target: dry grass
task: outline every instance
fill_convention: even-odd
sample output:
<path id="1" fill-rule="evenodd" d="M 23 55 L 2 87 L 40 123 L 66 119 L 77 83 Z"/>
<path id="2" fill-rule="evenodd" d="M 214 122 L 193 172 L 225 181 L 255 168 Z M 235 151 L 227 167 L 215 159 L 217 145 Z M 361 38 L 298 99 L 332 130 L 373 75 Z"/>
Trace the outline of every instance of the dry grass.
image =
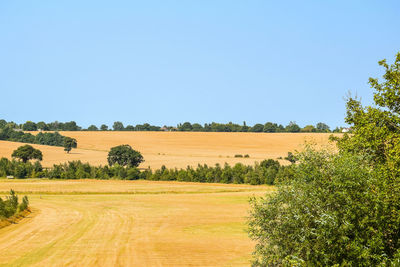
<path id="1" fill-rule="evenodd" d="M 187 193 L 206 193 L 229 192 L 250 192 L 272 190 L 273 187 L 264 185 L 256 186 L 248 185 L 207 183 L 201 184 L 193 182 L 161 181 L 154 181 L 138 180 L 134 181 L 118 180 L 96 180 L 92 179 L 72 180 L 52 180 L 35 178 L 37 179 L 24 179 L 16 180 L 0 179 L 0 193 L 7 194 L 11 188 L 19 194 L 95 194 L 167 194 L 172 193 L 176 194 Z"/>
<path id="2" fill-rule="evenodd" d="M 29 144 L 34 147 L 41 150 L 43 154 L 43 158 L 42 165 L 46 167 L 50 167 L 54 164 L 76 160 L 80 160 L 84 162 L 90 162 L 96 164 L 100 163 L 104 164 L 107 157 L 107 152 L 87 150 L 83 149 L 75 149 L 69 154 L 65 152 L 63 147 L 59 147 L 39 145 Z M 10 159 L 12 152 L 20 146 L 25 145 L 25 144 L 17 142 L 0 141 L 0 157 L 6 157 Z"/>
<path id="3" fill-rule="evenodd" d="M 191 183 L 131 181 L 55 181 L 60 191 L 46 180 L 3 181 L 0 184 L 0 191 L 8 191 L 11 187 L 23 191 L 28 192 L 40 189 L 49 193 L 65 193 L 69 191 L 87 191 L 89 187 L 98 192 L 114 192 L 114 194 L 34 194 L 29 196 L 33 213 L 18 223 L 0 229 L 0 265 L 9 266 L 248 266 L 254 245 L 245 232 L 245 218 L 248 213 L 248 198 L 253 195 L 259 196 L 270 190 L 271 187 L 253 187 L 242 185 L 197 184 Z M 117 194 L 126 190 L 148 192 L 148 194 Z M 243 189 L 247 191 L 219 193 L 220 188 L 234 190 Z M 151 194 L 162 190 L 165 194 Z"/>
<path id="4" fill-rule="evenodd" d="M 260 196 L 273 190 L 273 187 L 264 186 L 138 181 L 61 180 L 53 181 L 42 179 L 10 180 L 2 179 L 0 183 L 0 192 L 5 194 L 12 188 L 21 195 L 28 194 L 33 212 L 21 221 L 0 229 L 0 266 L 189 266 L 248 266 L 254 246 L 245 231 L 245 218 L 248 214 L 248 199 L 252 196 Z M 328 147 L 328 134 L 281 134 L 229 133 L 136 132 L 61 132 L 78 140 L 78 148 L 68 155 L 62 148 L 36 145 L 44 154 L 44 166 L 78 159 L 93 164 L 106 164 L 107 151 L 115 145 L 128 144 L 142 152 L 146 161 L 141 167 L 159 168 L 163 164 L 169 167 L 184 167 L 188 165 L 242 162 L 248 164 L 268 158 L 284 157 L 288 152 L 301 148 L 305 141 Z M 4 141 L 0 141 L 0 156 L 10 157 L 12 151 L 22 144 Z M 234 158 L 235 154 L 249 154 L 251 158 Z"/>
<path id="5" fill-rule="evenodd" d="M 268 158 L 275 159 L 286 156 L 287 152 L 301 149 L 305 142 L 313 142 L 321 146 L 329 146 L 329 134 L 303 133 L 227 133 L 168 132 L 117 132 L 109 131 L 107 132 L 62 132 L 60 134 L 76 138 L 78 142 L 78 149 L 73 149 L 71 154 L 65 153 L 61 147 L 35 146 L 44 153 L 43 165 L 48 166 L 57 163 L 80 159 L 82 161 L 97 165 L 105 165 L 108 151 L 111 147 L 123 144 L 128 144 L 143 154 L 146 161 L 140 167 L 160 168 L 163 164 L 169 167 L 184 168 L 188 165 L 206 164 L 213 165 L 217 163 L 224 164 L 225 162 L 232 164 L 239 162 L 250 164 Z M 0 141 L 0 156 L 10 157 L 12 151 L 22 144 L 19 143 Z M 234 158 L 236 154 L 249 154 L 251 158 Z"/>

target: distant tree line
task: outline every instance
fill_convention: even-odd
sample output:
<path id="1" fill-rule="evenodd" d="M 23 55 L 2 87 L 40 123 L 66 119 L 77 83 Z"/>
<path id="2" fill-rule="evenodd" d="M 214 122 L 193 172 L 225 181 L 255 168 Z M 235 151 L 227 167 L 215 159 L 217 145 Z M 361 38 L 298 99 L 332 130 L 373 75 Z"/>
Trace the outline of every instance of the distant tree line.
<path id="1" fill-rule="evenodd" d="M 72 161 L 67 163 L 54 165 L 50 168 L 43 168 L 39 161 L 33 163 L 28 161 L 9 160 L 6 158 L 0 158 L 0 177 L 4 177 L 12 175 L 16 178 L 37 178 L 64 179 L 83 179 L 87 178 L 102 179 L 111 179 L 134 180 L 140 179 L 149 180 L 177 181 L 215 183 L 253 184 L 252 185 L 266 184 L 273 185 L 278 180 L 283 177 L 287 177 L 290 173 L 291 166 L 283 166 L 277 161 L 271 159 L 265 160 L 252 166 L 237 163 L 233 167 L 225 163 L 222 167 L 219 163 L 214 166 L 200 165 L 194 168 L 189 166 L 185 169 L 169 169 L 164 166 L 154 171 L 150 169 L 140 170 L 135 166 L 128 165 L 124 166 L 117 163 L 109 166 L 95 166 L 79 161 Z"/>
<path id="2" fill-rule="evenodd" d="M 178 124 L 176 127 L 172 126 L 163 126 L 163 127 L 151 125 L 147 123 L 141 124 L 124 126 L 122 122 L 118 121 L 114 122 L 112 128 L 109 128 L 106 124 L 102 124 L 99 128 L 95 125 L 91 125 L 86 129 L 79 126 L 73 121 L 63 123 L 57 121 L 49 123 L 46 123 L 42 121 L 37 123 L 30 121 L 19 125 L 13 122 L 8 122 L 4 120 L 0 120 L 0 128 L 7 125 L 14 129 L 20 129 L 24 131 L 35 131 L 39 130 L 44 131 L 106 131 L 110 130 L 117 131 L 180 131 L 203 132 L 263 132 L 267 133 L 282 132 L 290 132 L 294 133 L 299 132 L 316 132 L 320 133 L 327 132 L 339 132 L 342 130 L 337 127 L 332 131 L 327 124 L 320 122 L 315 125 L 307 125 L 301 128 L 296 122 L 292 121 L 287 126 L 271 122 L 267 122 L 263 124 L 257 123 L 252 126 L 248 126 L 245 121 L 242 125 L 230 122 L 228 123 L 219 123 L 213 122 L 202 125 L 198 123 L 194 123 L 186 122 Z"/>
<path id="3" fill-rule="evenodd" d="M 29 205 L 29 202 L 27 196 L 24 196 L 21 203 L 18 202 L 18 197 L 13 190 L 10 190 L 10 193 L 8 197 L 7 195 L 4 201 L 1 197 L 0 200 L 0 220 L 6 219 L 14 215 L 19 212 L 23 211 L 27 209 Z"/>

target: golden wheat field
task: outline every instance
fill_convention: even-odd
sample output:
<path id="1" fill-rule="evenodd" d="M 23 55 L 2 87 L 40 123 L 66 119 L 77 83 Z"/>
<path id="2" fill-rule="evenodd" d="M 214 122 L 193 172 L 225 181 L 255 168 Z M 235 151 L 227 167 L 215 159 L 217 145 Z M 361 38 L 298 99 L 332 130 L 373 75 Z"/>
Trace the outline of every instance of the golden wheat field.
<path id="1" fill-rule="evenodd" d="M 158 168 L 162 166 L 184 168 L 188 165 L 195 166 L 200 163 L 210 165 L 227 163 L 232 164 L 239 162 L 249 164 L 269 158 L 275 159 L 286 156 L 288 151 L 301 150 L 305 142 L 310 142 L 318 145 L 331 147 L 328 139 L 331 134 L 319 133 L 253 133 L 175 132 L 116 132 L 112 131 L 100 132 L 59 132 L 63 135 L 76 138 L 78 143 L 78 149 L 73 149 L 70 154 L 65 153 L 61 147 L 56 147 L 33 145 L 43 152 L 43 165 L 47 167 L 54 164 L 74 160 L 79 160 L 97 165 L 107 165 L 107 153 L 111 147 L 123 144 L 128 144 L 143 154 L 145 160 L 140 167 Z M 10 157 L 11 153 L 22 144 L 0 140 L 0 157 Z M 251 158 L 235 158 L 235 154 L 247 155 Z M 280 162 L 285 164 L 285 160 Z"/>
<path id="2" fill-rule="evenodd" d="M 264 186 L 205 184 L 169 182 L 131 181 L 106 181 L 84 180 L 54 181 L 35 179 L 10 181 L 3 178 L 0 182 L 0 191 L 3 195 L 12 187 L 21 195 L 28 194 L 32 213 L 26 218 L 17 223 L 0 229 L 0 266 L 248 266 L 254 244 L 248 237 L 246 231 L 246 218 L 249 208 L 248 199 L 252 196 L 260 196 L 271 191 L 272 187 Z"/>
<path id="3" fill-rule="evenodd" d="M 12 180 L 0 179 L 0 194 L 4 195 L 12 188 L 21 196 L 28 195 L 32 213 L 17 223 L 0 229 L 0 266 L 249 266 L 254 244 L 246 234 L 246 220 L 250 207 L 248 201 L 251 196 L 261 196 L 273 191 L 273 187 L 261 186 L 150 181 L 94 180 L 58 180 L 36 179 Z M 268 158 L 286 157 L 288 151 L 301 150 L 305 142 L 314 143 L 318 146 L 333 147 L 328 141 L 329 134 L 282 134 L 163 132 L 60 132 L 64 135 L 78 139 L 78 147 L 68 154 L 60 147 L 33 145 L 43 152 L 43 166 L 74 160 L 79 160 L 93 164 L 106 164 L 107 153 L 111 147 L 122 144 L 128 144 L 141 152 L 146 160 L 140 167 L 158 168 L 164 164 L 169 167 L 184 167 L 188 165 L 243 162 L 249 164 Z M 10 157 L 12 151 L 22 144 L 13 142 L 0 141 L 0 156 Z M 251 158 L 234 158 L 235 154 L 249 154 Z"/>

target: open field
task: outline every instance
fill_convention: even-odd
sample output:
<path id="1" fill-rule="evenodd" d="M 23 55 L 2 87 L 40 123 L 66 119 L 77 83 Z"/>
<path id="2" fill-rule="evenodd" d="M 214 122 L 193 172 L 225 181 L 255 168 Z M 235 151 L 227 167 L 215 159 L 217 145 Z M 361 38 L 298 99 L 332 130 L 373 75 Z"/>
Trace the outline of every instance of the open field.
<path id="1" fill-rule="evenodd" d="M 245 218 L 249 209 L 248 198 L 254 195 L 259 196 L 271 191 L 273 187 L 261 186 L 232 185 L 137 181 L 95 181 L 89 180 L 67 181 L 54 181 L 30 179 L 16 181 L 0 180 L 0 191 L 5 192 L 12 188 L 18 191 L 20 196 L 27 192 L 35 192 L 29 196 L 33 212 L 28 217 L 16 224 L 0 229 L 0 266 L 162 266 L 248 266 L 254 245 L 245 232 Z"/>
<path id="2" fill-rule="evenodd" d="M 232 164 L 239 162 L 249 164 L 269 158 L 275 159 L 286 156 L 288 151 L 300 150 L 305 142 L 313 142 L 321 146 L 329 146 L 329 134 L 318 133 L 248 133 L 182 132 L 116 132 L 112 131 L 100 132 L 59 132 L 63 135 L 76 138 L 78 142 L 78 149 L 73 149 L 70 154 L 64 153 L 63 148 L 34 145 L 43 152 L 44 159 L 42 163 L 45 166 L 50 166 L 55 163 L 65 162 L 78 159 L 82 161 L 97 165 L 105 165 L 108 151 L 111 147 L 123 144 L 128 144 L 143 154 L 145 161 L 140 167 L 158 168 L 162 166 L 184 168 L 188 165 L 206 164 L 213 165 L 217 163 L 224 164 L 225 162 Z M 10 157 L 12 151 L 22 144 L 0 140 L 0 157 Z M 251 158 L 233 158 L 237 154 L 249 154 Z"/>
<path id="3" fill-rule="evenodd" d="M 29 144 L 42 151 L 43 155 L 43 161 L 41 162 L 43 166 L 48 167 L 52 166 L 54 164 L 76 160 L 80 160 L 84 162 L 89 162 L 94 163 L 103 162 L 104 165 L 107 158 L 107 152 L 89 150 L 79 149 L 75 149 L 70 153 L 68 154 L 65 152 L 63 147 L 47 146 L 43 145 Z M 18 142 L 2 141 L 0 139 L 0 157 L 6 157 L 10 159 L 12 152 L 20 146 L 24 145 L 26 144 Z"/>

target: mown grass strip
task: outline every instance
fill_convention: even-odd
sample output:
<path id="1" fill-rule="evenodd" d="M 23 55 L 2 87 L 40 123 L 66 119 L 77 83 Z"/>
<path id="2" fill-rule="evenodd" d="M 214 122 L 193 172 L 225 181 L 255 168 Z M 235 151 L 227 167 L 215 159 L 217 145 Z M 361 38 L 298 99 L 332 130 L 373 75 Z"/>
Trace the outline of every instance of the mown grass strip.
<path id="1" fill-rule="evenodd" d="M 41 195 L 122 195 L 137 195 L 152 194 L 156 195 L 161 194 L 204 194 L 227 193 L 234 193 L 247 192 L 266 191 L 261 189 L 253 190 L 255 189 L 243 189 L 241 190 L 228 190 L 206 191 L 149 191 L 132 191 L 128 192 L 124 191 L 114 191 L 104 192 L 82 191 L 68 191 L 64 192 L 50 191 L 14 191 L 18 194 Z M 0 195 L 6 193 L 9 191 L 0 191 Z"/>

